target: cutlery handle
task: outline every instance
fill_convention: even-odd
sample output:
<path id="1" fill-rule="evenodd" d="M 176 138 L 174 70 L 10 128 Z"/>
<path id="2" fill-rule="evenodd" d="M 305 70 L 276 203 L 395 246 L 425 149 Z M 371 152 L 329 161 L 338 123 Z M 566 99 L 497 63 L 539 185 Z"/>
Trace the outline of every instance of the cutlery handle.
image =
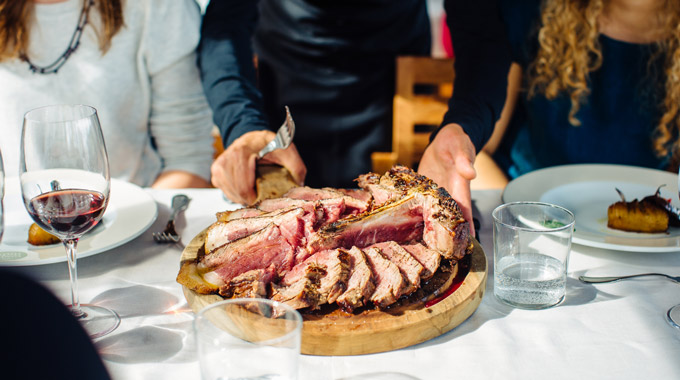
<path id="1" fill-rule="evenodd" d="M 177 194 L 172 199 L 172 213 L 169 221 L 174 221 L 175 217 L 177 216 L 179 212 L 185 210 L 188 206 L 190 200 L 189 197 L 183 194 Z"/>
<path id="2" fill-rule="evenodd" d="M 665 277 L 671 280 L 676 282 L 680 282 L 678 278 L 666 274 L 658 273 L 643 273 L 641 274 L 637 274 L 621 276 L 605 276 L 601 277 L 581 276 L 579 278 L 580 281 L 587 283 L 603 283 L 612 282 L 625 279 L 648 276 L 660 276 Z"/>
<path id="3" fill-rule="evenodd" d="M 596 277 L 584 276 L 580 276 L 579 279 L 581 282 L 592 283 L 604 283 L 616 281 L 621 279 L 624 277 L 618 276 Z"/>

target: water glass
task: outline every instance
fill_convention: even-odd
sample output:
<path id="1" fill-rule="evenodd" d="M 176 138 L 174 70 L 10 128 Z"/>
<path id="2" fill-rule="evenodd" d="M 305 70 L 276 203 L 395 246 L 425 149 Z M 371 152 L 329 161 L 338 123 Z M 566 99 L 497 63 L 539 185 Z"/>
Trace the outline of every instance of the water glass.
<path id="1" fill-rule="evenodd" d="M 492 213 L 494 221 L 494 294 L 501 301 L 515 307 L 527 309 L 543 309 L 559 304 L 564 300 L 566 289 L 566 275 L 575 219 L 573 213 L 562 207 L 546 203 L 534 202 L 514 202 L 499 206 Z"/>
<path id="2" fill-rule="evenodd" d="M 285 304 L 265 299 L 242 298 L 222 301 L 209 305 L 198 313 L 194 322 L 199 361 L 203 380 L 232 379 L 292 380 L 297 378 L 301 341 L 302 319 L 300 313 Z"/>

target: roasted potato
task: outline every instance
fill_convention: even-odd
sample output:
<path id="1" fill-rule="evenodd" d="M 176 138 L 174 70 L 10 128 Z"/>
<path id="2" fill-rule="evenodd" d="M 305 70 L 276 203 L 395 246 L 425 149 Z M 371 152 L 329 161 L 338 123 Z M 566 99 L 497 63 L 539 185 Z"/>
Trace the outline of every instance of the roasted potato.
<path id="1" fill-rule="evenodd" d="M 32 223 L 29 229 L 28 238 L 28 243 L 35 246 L 39 246 L 46 245 L 55 244 L 60 242 L 60 239 L 44 230 L 35 223 Z"/>

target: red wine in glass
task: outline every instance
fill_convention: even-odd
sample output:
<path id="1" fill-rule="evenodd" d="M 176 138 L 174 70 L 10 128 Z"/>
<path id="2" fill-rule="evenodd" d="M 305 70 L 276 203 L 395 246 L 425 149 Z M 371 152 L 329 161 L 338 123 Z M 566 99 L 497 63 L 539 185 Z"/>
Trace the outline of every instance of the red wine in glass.
<path id="1" fill-rule="evenodd" d="M 65 247 L 71 285 L 71 312 L 80 322 L 92 338 L 104 336 L 117 328 L 121 319 L 115 311 L 99 305 L 81 304 L 79 299 L 77 267 L 77 245 L 80 238 L 100 222 L 107 207 L 110 193 L 110 178 L 108 157 L 96 108 L 84 105 L 55 105 L 35 109 L 25 113 L 22 133 L 20 167 L 20 179 L 25 207 L 32 219 L 41 227 L 59 238 Z"/>
<path id="2" fill-rule="evenodd" d="M 79 236 L 90 230 L 100 221 L 106 207 L 105 198 L 101 193 L 94 191 L 74 189 L 47 192 L 35 197 L 29 201 L 27 208 L 29 213 L 39 226 L 48 231 L 52 231 L 61 236 Z"/>

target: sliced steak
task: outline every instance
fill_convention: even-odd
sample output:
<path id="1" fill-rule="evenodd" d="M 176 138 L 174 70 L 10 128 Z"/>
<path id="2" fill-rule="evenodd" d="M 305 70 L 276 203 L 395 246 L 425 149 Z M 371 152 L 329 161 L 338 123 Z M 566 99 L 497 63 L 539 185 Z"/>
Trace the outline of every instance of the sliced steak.
<path id="1" fill-rule="evenodd" d="M 403 198 L 379 208 L 353 217 L 349 217 L 322 227 L 309 243 L 312 251 L 317 251 L 336 248 L 344 248 L 348 249 L 354 246 L 361 248 L 367 247 L 373 244 L 386 241 L 394 241 L 398 243 L 404 243 L 418 240 L 422 237 L 424 224 L 422 214 L 422 207 L 414 196 Z"/>
<path id="2" fill-rule="evenodd" d="M 266 298 L 268 295 L 268 286 L 274 278 L 276 274 L 273 267 L 265 269 L 258 269 L 249 271 L 233 278 L 226 284 L 220 287 L 219 292 L 220 295 L 226 298 Z"/>
<path id="3" fill-rule="evenodd" d="M 216 213 L 216 217 L 217 221 L 227 222 L 226 221 L 257 216 L 264 214 L 264 212 L 255 208 L 242 208 L 232 211 L 225 211 Z"/>
<path id="4" fill-rule="evenodd" d="M 368 209 L 369 203 L 353 197 L 344 194 L 336 189 L 325 188 L 321 189 L 306 187 L 297 187 L 288 191 L 283 197 L 313 201 L 328 199 L 340 198 L 344 200 L 348 215 L 349 214 L 355 214 L 363 212 Z"/>
<path id="5" fill-rule="evenodd" d="M 323 224 L 335 222 L 346 214 L 346 209 L 345 198 L 340 197 L 317 200 L 308 200 L 288 198 L 269 199 L 261 201 L 257 206 L 260 210 L 270 212 L 286 209 L 286 205 L 290 205 L 287 207 L 298 207 L 302 208 L 309 213 L 315 213 L 318 223 L 315 228 Z"/>
<path id="6" fill-rule="evenodd" d="M 371 204 L 373 199 L 371 195 L 368 191 L 361 189 L 349 189 L 339 188 L 337 189 L 330 189 L 337 191 L 345 195 L 356 199 L 366 203 L 367 205 Z M 331 188 L 323 188 L 325 189 L 329 189 Z"/>
<path id="7" fill-rule="evenodd" d="M 380 308 L 384 308 L 395 302 L 402 292 L 402 288 L 406 286 L 405 281 L 398 267 L 384 256 L 377 247 L 363 250 L 374 276 L 376 285 L 373 293 L 370 298 L 373 303 Z"/>
<path id="8" fill-rule="evenodd" d="M 207 254 L 198 262 L 198 271 L 209 272 L 204 274 L 204 278 L 209 282 L 220 286 L 226 284 L 235 277 L 252 270 L 273 267 L 278 276 L 283 276 L 292 268 L 295 260 L 295 251 L 277 225 L 271 224 L 262 230 L 224 245 Z"/>
<path id="9" fill-rule="evenodd" d="M 449 197 L 443 197 L 427 196 L 423 195 L 423 215 L 425 226 L 422 239 L 428 248 L 435 250 L 445 258 L 450 259 L 460 259 L 470 252 L 472 247 L 472 242 L 469 233 L 469 224 L 463 217 L 455 201 Z"/>
<path id="10" fill-rule="evenodd" d="M 289 286 L 273 284 L 272 289 L 272 293 L 271 300 L 278 301 L 287 304 L 296 309 L 308 308 L 315 309 L 319 304 L 321 296 L 318 290 L 318 285 L 320 277 L 324 276 L 326 272 L 321 266 L 314 265 L 307 266 L 305 275 Z"/>
<path id="11" fill-rule="evenodd" d="M 364 254 L 360 249 L 353 247 L 347 252 L 350 258 L 350 274 L 345 291 L 337 298 L 336 303 L 344 310 L 350 313 L 356 309 L 365 305 L 368 301 L 373 293 L 375 288 L 375 284 L 373 280 L 373 274 Z"/>
<path id="12" fill-rule="evenodd" d="M 345 251 L 336 249 L 319 252 L 311 256 L 301 263 L 296 265 L 280 282 L 284 285 L 290 285 L 296 282 L 301 278 L 305 276 L 310 265 L 320 267 L 324 269 L 325 273 L 319 280 L 318 290 L 320 294 L 319 304 L 328 303 L 333 303 L 345 290 L 349 276 L 351 263 L 349 254 Z"/>
<path id="13" fill-rule="evenodd" d="M 379 249 L 381 253 L 398 267 L 405 280 L 405 286 L 403 287 L 399 296 L 410 294 L 420 287 L 421 274 L 423 270 L 423 266 L 407 251 L 402 246 L 392 241 L 379 243 L 372 246 Z"/>
<path id="14" fill-rule="evenodd" d="M 390 189 L 397 197 L 404 197 L 415 196 L 422 207 L 425 226 L 422 239 L 429 248 L 435 250 L 448 259 L 460 259 L 471 250 L 472 244 L 469 234 L 469 223 L 465 221 L 458 205 L 444 188 L 440 187 L 428 178 L 414 172 L 406 167 L 397 165 L 380 178 L 379 185 L 386 189 Z M 368 183 L 375 183 L 373 179 Z"/>
<path id="15" fill-rule="evenodd" d="M 416 243 L 412 244 L 405 244 L 401 246 L 407 251 L 423 266 L 423 270 L 421 273 L 421 279 L 426 280 L 432 277 L 439 267 L 441 260 L 441 255 L 437 252 L 426 247 L 420 243 Z"/>
<path id="16" fill-rule="evenodd" d="M 236 219 L 223 222 L 217 222 L 211 225 L 206 232 L 205 243 L 205 251 L 210 252 L 219 247 L 230 242 L 241 238 L 247 236 L 264 228 L 270 224 L 274 224 L 286 230 L 286 236 L 290 238 L 289 244 L 297 246 L 298 242 L 301 237 L 296 235 L 304 231 L 298 231 L 300 228 L 300 221 L 304 215 L 304 211 L 300 208 L 286 210 L 278 213 L 272 213 L 246 218 Z"/>

